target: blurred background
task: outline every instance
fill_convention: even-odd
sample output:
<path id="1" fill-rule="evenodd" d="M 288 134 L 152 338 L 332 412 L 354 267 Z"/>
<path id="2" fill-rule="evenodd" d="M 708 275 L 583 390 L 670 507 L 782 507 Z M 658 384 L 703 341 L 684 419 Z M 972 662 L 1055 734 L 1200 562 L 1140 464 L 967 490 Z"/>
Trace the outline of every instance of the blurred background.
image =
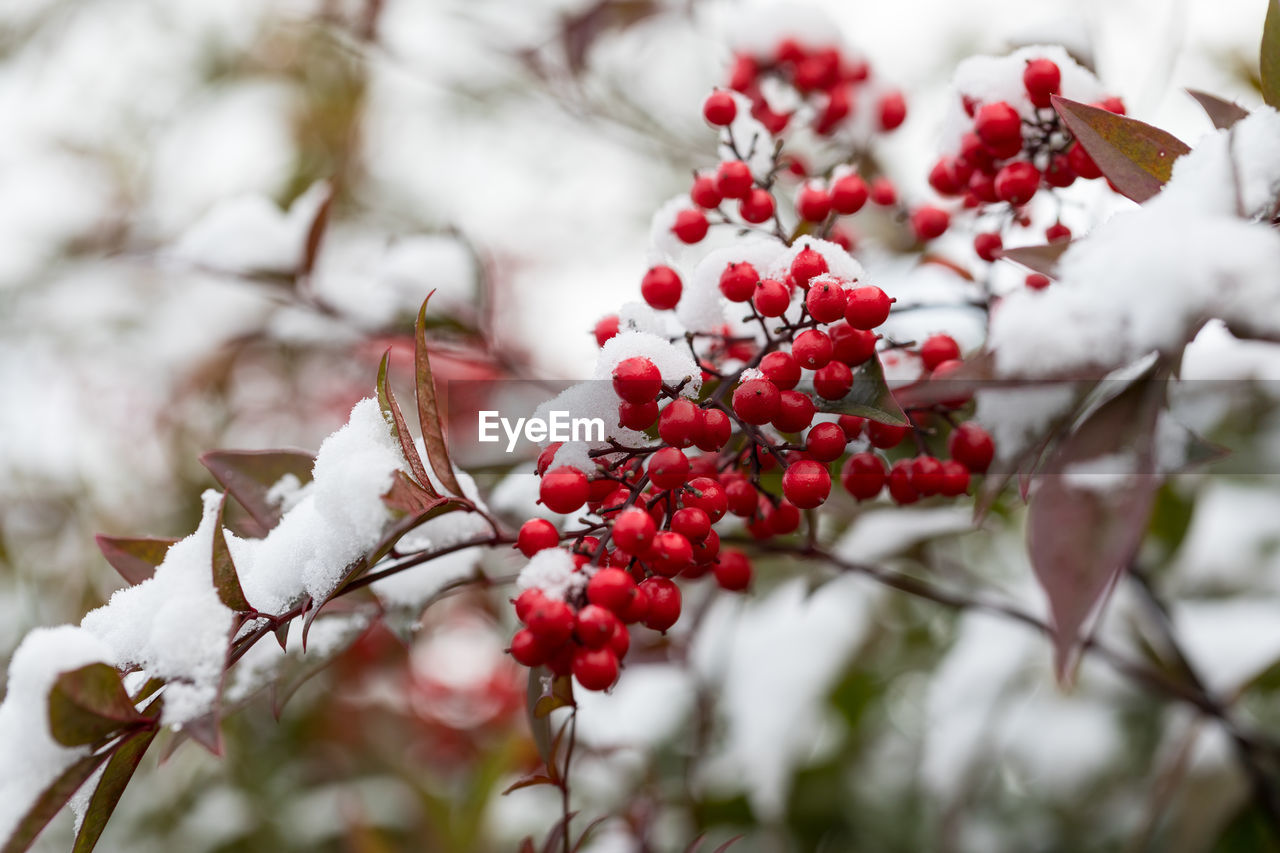
<path id="1" fill-rule="evenodd" d="M 371 389 L 381 351 L 394 345 L 406 376 L 413 314 L 429 290 L 437 372 L 446 380 L 585 378 L 594 361 L 593 323 L 637 295 L 652 213 L 714 155 L 698 106 L 709 88 L 724 81 L 734 29 L 750 2 L 705 0 L 4 0 L 0 23 L 0 659 L 34 626 L 76 621 L 121 583 L 95 550 L 93 534 L 180 536 L 193 529 L 208 476 L 196 456 L 209 448 L 315 447 Z M 577 796 L 584 819 L 607 814 L 587 850 L 682 850 L 702 831 L 713 846 L 743 832 L 738 850 L 1269 850 L 1245 781 L 1216 730 L 1088 664 L 1072 695 L 1056 691 L 1041 638 L 985 617 L 949 613 L 800 566 L 774 566 L 747 602 L 705 599 L 698 631 L 629 671 L 614 695 L 584 700 Z M 322 673 L 300 663 L 278 722 L 268 696 L 227 720 L 228 754 L 218 761 L 190 744 L 136 778 L 99 849 L 140 851 L 508 850 L 547 831 L 559 808 L 543 788 L 499 794 L 538 762 L 524 723 L 524 676 L 502 652 L 511 627 L 501 591 L 454 597 L 428 610 L 415 634 L 374 626 Z M 908 195 L 924 197 L 951 71 L 964 56 L 1057 41 L 1086 57 L 1134 114 L 1191 142 L 1210 129 L 1184 85 L 1253 105 L 1264 0 L 812 0 L 796 14 L 827 13 L 834 30 L 908 95 L 908 122 L 876 156 Z M 1166 489 L 1152 533 L 1190 650 L 1224 690 L 1239 690 L 1261 720 L 1277 719 L 1280 557 L 1274 530 L 1280 495 L 1268 482 L 1204 478 Z M 1039 609 L 1014 513 L 972 534 L 965 509 L 862 516 L 858 554 L 964 578 L 963 565 Z M 41 849 L 68 849 L 71 827 L 65 815 L 42 839 Z M 1277 354 L 1260 344 L 1247 355 L 1276 378 Z M 1109 619 L 1126 624 L 1123 593 Z"/>

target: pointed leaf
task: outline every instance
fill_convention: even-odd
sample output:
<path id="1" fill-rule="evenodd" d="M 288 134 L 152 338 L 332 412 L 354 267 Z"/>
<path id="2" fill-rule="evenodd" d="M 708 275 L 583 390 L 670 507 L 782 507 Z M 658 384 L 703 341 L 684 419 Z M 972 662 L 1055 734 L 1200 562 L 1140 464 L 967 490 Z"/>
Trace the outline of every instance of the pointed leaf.
<path id="1" fill-rule="evenodd" d="M 311 481 L 314 456 L 304 451 L 292 450 L 270 450 L 266 451 L 215 451 L 204 454 L 200 460 L 227 492 L 235 498 L 266 531 L 274 528 L 283 514 L 281 506 L 267 499 L 269 491 L 286 476 L 293 475 L 302 485 Z"/>
<path id="2" fill-rule="evenodd" d="M 156 737 L 157 729 L 151 729 L 124 739 L 114 751 L 90 800 L 74 843 L 72 853 L 92 853 L 108 821 L 147 750 Z"/>
<path id="3" fill-rule="evenodd" d="M 1046 463 L 1032 498 L 1028 518 L 1028 546 L 1034 572 L 1048 599 L 1055 635 L 1055 665 L 1060 682 L 1070 683 L 1080 651 L 1120 576 L 1135 556 L 1142 541 L 1160 481 L 1154 470 L 1155 429 L 1164 396 L 1164 383 L 1144 377 L 1087 416 L 1086 420 L 1059 444 Z"/>
<path id="4" fill-rule="evenodd" d="M 317 209 L 314 217 L 309 227 L 304 248 L 304 253 L 300 263 L 299 274 L 303 276 L 309 276 L 314 269 L 328 224 L 330 212 L 335 195 L 335 187 L 330 183 L 325 190 L 325 195 Z"/>
<path id="5" fill-rule="evenodd" d="M 431 294 L 427 296 L 419 310 L 415 330 L 416 395 L 420 428 L 431 467 L 445 491 L 461 497 L 463 492 L 453 471 L 444 437 L 426 341 L 426 310 Z"/>
<path id="6" fill-rule="evenodd" d="M 57 678 L 49 694 L 48 705 L 51 735 L 60 743 L 70 747 L 96 743 L 125 728 L 147 722 L 147 718 L 137 711 L 124 688 L 119 671 L 105 663 L 95 663 L 64 673 Z"/>
<path id="7" fill-rule="evenodd" d="M 1189 147 L 1169 133 L 1134 119 L 1054 95 L 1052 101 L 1054 107 L 1076 139 L 1120 193 L 1140 204 L 1157 194 L 1170 177 L 1174 159 L 1190 151 Z"/>
<path id="8" fill-rule="evenodd" d="M 571 680 L 564 677 L 553 677 L 546 667 L 540 666 L 530 669 L 526 698 L 526 714 L 534 741 L 545 766 L 554 779 L 557 773 L 554 761 L 554 740 L 550 724 L 550 713 L 557 708 L 574 705 Z"/>
<path id="9" fill-rule="evenodd" d="M 103 750 L 80 759 L 67 768 L 35 801 L 31 807 L 17 824 L 13 832 L 0 850 L 0 853 L 23 853 L 30 848 L 40 833 L 71 799 L 75 793 L 111 755 L 110 750 Z"/>
<path id="10" fill-rule="evenodd" d="M 426 492 L 432 496 L 436 496 L 416 448 L 414 440 L 408 429 L 402 413 L 389 384 L 389 364 L 390 348 L 384 354 L 379 369 L 377 379 L 377 394 L 383 414 L 398 441 L 414 477 Z"/>
<path id="11" fill-rule="evenodd" d="M 724 853 L 733 845 L 744 837 L 743 835 L 738 835 L 729 839 L 720 845 L 716 847 L 712 853 Z"/>
<path id="12" fill-rule="evenodd" d="M 813 392 L 812 383 L 801 383 L 800 390 L 806 391 L 812 396 L 819 411 L 830 413 L 857 415 L 883 423 L 904 426 L 910 425 L 907 417 L 887 384 L 879 358 L 877 355 L 855 370 L 852 388 L 846 396 L 838 400 L 826 400 Z"/>
<path id="13" fill-rule="evenodd" d="M 1248 116 L 1248 111 L 1233 102 L 1218 97 L 1198 90 L 1188 89 L 1184 90 L 1199 103 L 1217 129 L 1228 129 L 1238 121 Z"/>
<path id="14" fill-rule="evenodd" d="M 395 471 L 391 488 L 382 496 L 383 502 L 392 509 L 412 517 L 423 515 L 449 500 L 430 493 L 402 471 Z"/>
<path id="15" fill-rule="evenodd" d="M 1015 247 L 1004 249 L 1002 254 L 1003 258 L 1014 262 L 1034 271 L 1050 277 L 1056 277 L 1058 264 L 1061 257 L 1074 241 L 1062 240 L 1050 244 Z"/>
<path id="16" fill-rule="evenodd" d="M 558 783 L 546 774 L 536 773 L 522 777 L 502 791 L 502 795 L 506 795 L 514 791 L 525 788 L 543 785 L 557 785 Z"/>
<path id="17" fill-rule="evenodd" d="M 1268 0 L 1259 59 L 1262 95 L 1266 104 L 1274 108 L 1280 108 L 1280 0 Z"/>
<path id="18" fill-rule="evenodd" d="M 107 562 L 131 585 L 135 585 L 151 577 L 167 553 L 169 547 L 177 541 L 177 539 L 112 537 L 98 534 L 95 538 L 99 548 Z"/>
<path id="19" fill-rule="evenodd" d="M 223 517 L 227 500 L 224 494 L 214 527 L 212 541 L 212 575 L 214 587 L 222 603 L 231 610 L 242 613 L 252 610 L 244 595 L 226 540 L 223 529 Z"/>

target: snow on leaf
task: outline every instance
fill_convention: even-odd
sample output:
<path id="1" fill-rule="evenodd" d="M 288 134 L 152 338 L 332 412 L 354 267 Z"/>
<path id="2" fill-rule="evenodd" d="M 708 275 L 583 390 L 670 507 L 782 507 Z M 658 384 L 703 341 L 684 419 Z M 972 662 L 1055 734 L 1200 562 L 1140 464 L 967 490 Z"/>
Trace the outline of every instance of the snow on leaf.
<path id="1" fill-rule="evenodd" d="M 1072 241 L 1064 240 L 1048 244 L 1005 248 L 1001 257 L 1050 277 L 1056 277 L 1058 261 L 1066 250 L 1071 246 Z"/>
<path id="2" fill-rule="evenodd" d="M 1052 99 L 1054 107 L 1076 139 L 1121 194 L 1140 203 L 1156 195 L 1171 176 L 1173 160 L 1191 151 L 1189 147 L 1167 132 L 1137 120 L 1055 95 Z"/>
<path id="3" fill-rule="evenodd" d="M 95 537 L 98 547 L 109 564 L 131 585 L 135 585 L 151 577 L 176 539 L 113 537 L 99 534 Z"/>
<path id="4" fill-rule="evenodd" d="M 49 711 L 50 730 L 55 740 L 68 747 L 82 746 L 95 743 L 125 728 L 145 722 L 147 718 L 137 711 L 124 688 L 119 672 L 112 666 L 102 663 L 94 663 L 59 675 L 49 694 Z"/>
<path id="5" fill-rule="evenodd" d="M 213 585 L 221 602 L 231 610 L 243 613 L 252 610 L 244 595 L 226 539 L 223 528 L 223 518 L 226 506 L 226 495 L 224 494 L 218 509 L 217 520 L 213 528 L 211 561 Z"/>
<path id="6" fill-rule="evenodd" d="M 29 849 L 45 826 L 65 807 L 75 793 L 97 770 L 110 755 L 107 750 L 83 757 L 64 770 L 53 783 L 40 794 L 17 825 L 4 846 L 0 849 L 0 853 L 22 853 Z"/>
<path id="7" fill-rule="evenodd" d="M 72 853 L 92 853 L 115 808 L 157 733 L 155 728 L 128 736 L 115 748 L 92 795 L 75 839 Z"/>
<path id="8" fill-rule="evenodd" d="M 408 463 L 415 478 L 425 492 L 432 497 L 436 496 L 421 460 L 400 408 L 388 381 L 390 348 L 384 354 L 379 367 L 376 384 L 378 400 L 383 414 L 399 443 L 404 456 Z"/>

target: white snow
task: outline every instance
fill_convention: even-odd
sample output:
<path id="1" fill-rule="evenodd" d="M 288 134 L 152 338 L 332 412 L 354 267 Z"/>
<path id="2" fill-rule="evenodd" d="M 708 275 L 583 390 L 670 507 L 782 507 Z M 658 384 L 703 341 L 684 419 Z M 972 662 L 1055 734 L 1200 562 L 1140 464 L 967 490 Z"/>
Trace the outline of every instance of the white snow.
<path id="1" fill-rule="evenodd" d="M 573 559 L 569 552 L 561 548 L 552 548 L 537 552 L 529 561 L 520 572 L 517 581 L 517 587 L 522 591 L 533 588 L 541 589 L 549 598 L 566 599 L 574 592 L 584 586 L 587 580 L 586 575 L 576 571 Z"/>

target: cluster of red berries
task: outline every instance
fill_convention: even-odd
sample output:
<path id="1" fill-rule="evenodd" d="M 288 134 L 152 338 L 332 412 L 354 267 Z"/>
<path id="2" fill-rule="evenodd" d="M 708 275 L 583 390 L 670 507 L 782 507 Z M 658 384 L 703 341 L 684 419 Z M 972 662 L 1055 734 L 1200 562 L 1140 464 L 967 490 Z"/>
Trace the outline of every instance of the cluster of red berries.
<path id="1" fill-rule="evenodd" d="M 963 135 L 958 152 L 940 157 L 930 172 L 929 183 L 941 196 L 962 198 L 965 207 L 975 208 L 1004 202 L 1017 212 L 1043 188 L 1051 190 L 1069 186 L 1079 179 L 1092 180 L 1103 175 L 1085 149 L 1076 142 L 1051 105 L 1051 97 L 1060 92 L 1061 70 L 1055 62 L 1044 57 L 1027 60 L 1023 69 L 1021 82 L 1031 109 L 1022 111 L 1007 101 L 982 102 L 962 96 L 962 106 L 972 122 L 971 129 Z M 974 250 L 983 261 L 996 260 L 1003 246 L 999 233 L 979 233 L 974 240 Z M 1071 231 L 1059 221 L 1046 228 L 1046 238 L 1051 242 L 1070 239 Z M 1121 115 L 1125 110 L 1122 100 L 1110 96 L 1093 105 Z M 1017 214 L 1023 226 L 1031 223 L 1023 214 Z M 1038 280 L 1030 286 L 1044 286 Z"/>

